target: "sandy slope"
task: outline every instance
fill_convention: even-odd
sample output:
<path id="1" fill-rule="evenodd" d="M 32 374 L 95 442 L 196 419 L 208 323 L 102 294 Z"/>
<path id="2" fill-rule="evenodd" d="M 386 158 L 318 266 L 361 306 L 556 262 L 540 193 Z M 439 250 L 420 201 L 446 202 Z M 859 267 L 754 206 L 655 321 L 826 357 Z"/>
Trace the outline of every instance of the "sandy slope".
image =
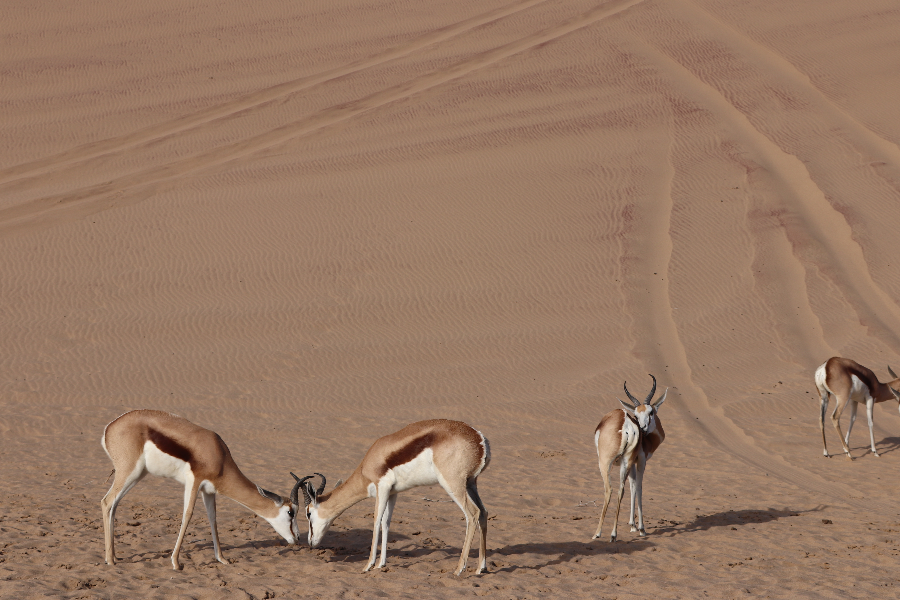
<path id="1" fill-rule="evenodd" d="M 875 408 L 878 459 L 869 452 L 864 410 L 850 440 L 856 461 L 822 456 L 812 371 L 832 354 L 854 357 L 886 380 L 885 364 L 900 366 L 900 281 L 896 245 L 900 200 L 900 9 L 890 1 L 512 0 L 181 2 L 158 0 L 138 5 L 77 1 L 9 3 L 0 22 L 0 335 L 4 341 L 0 387 L 0 596 L 7 598 L 576 597 L 621 598 L 868 598 L 896 596 L 900 525 L 896 480 L 900 423 L 894 404 Z M 337 521 L 322 550 L 286 546 L 262 520 L 220 497 L 219 525 L 229 566 L 215 564 L 203 510 L 195 511 L 178 574 L 167 561 L 179 523 L 181 491 L 169 481 L 145 480 L 120 505 L 117 566 L 104 566 L 99 504 L 111 466 L 98 442 L 105 423 L 138 406 L 170 410 L 221 433 L 247 476 L 271 489 L 287 491 L 290 470 L 346 477 L 374 439 L 420 418 L 465 419 L 490 437 L 495 457 L 478 485 L 490 513 L 490 575 L 452 577 L 465 525 L 440 489 L 419 489 L 401 497 L 394 520 L 388 570 L 361 575 L 371 537 L 371 502 L 357 505 Z M 590 434 L 626 381 L 640 394 L 650 371 L 672 390 L 661 414 L 669 437 L 649 465 L 644 494 L 650 536 L 592 542 L 602 491 Z M 841 448 L 829 425 L 829 449 Z"/>

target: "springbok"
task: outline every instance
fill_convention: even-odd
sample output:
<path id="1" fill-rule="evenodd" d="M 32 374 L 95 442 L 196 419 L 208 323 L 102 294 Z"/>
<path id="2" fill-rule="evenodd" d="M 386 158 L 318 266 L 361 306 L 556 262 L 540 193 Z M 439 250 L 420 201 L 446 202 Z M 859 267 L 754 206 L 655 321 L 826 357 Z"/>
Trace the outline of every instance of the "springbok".
<path id="1" fill-rule="evenodd" d="M 604 501 L 598 526 L 593 539 L 600 537 L 611 496 L 609 473 L 612 463 L 620 464 L 620 486 L 617 502 L 617 509 L 610 540 L 614 542 L 617 537 L 617 523 L 627 477 L 630 484 L 631 496 L 631 506 L 629 523 L 632 532 L 637 531 L 641 537 L 646 536 L 642 510 L 642 484 L 646 463 L 666 438 L 657 410 L 667 397 L 668 388 L 655 403 L 651 403 L 657 386 L 655 377 L 651 374 L 653 382 L 652 388 L 643 402 L 638 401 L 627 389 L 627 381 L 623 388 L 633 407 L 619 400 L 623 408 L 611 411 L 603 417 L 595 430 L 594 438 L 598 456 L 599 466 L 604 484 Z M 637 527 L 635 523 L 635 506 L 637 506 Z"/>
<path id="2" fill-rule="evenodd" d="M 490 462 L 490 446 L 485 436 L 464 422 L 438 419 L 413 423 L 394 433 L 378 439 L 367 452 L 361 462 L 345 482 L 340 483 L 331 491 L 325 494 L 325 477 L 317 473 L 322 482 L 316 489 L 307 481 L 315 475 L 295 479 L 302 487 L 309 525 L 308 540 L 311 547 L 317 547 L 333 521 L 350 507 L 368 497 L 374 497 L 376 504 L 373 535 L 369 560 L 363 572 L 370 570 L 375 564 L 379 535 L 381 531 L 381 557 L 378 568 L 385 567 L 388 537 L 392 513 L 399 493 L 414 487 L 439 484 L 462 510 L 466 520 L 466 534 L 460 558 L 455 574 L 459 575 L 465 568 L 477 526 L 481 531 L 478 573 L 486 572 L 486 542 L 488 514 L 478 494 L 477 479 Z"/>
<path id="3" fill-rule="evenodd" d="M 298 485 L 293 488 L 289 504 L 280 496 L 253 483 L 240 471 L 226 445 L 219 435 L 172 414 L 151 410 L 135 410 L 122 415 L 106 426 L 101 441 L 102 447 L 113 462 L 115 477 L 111 487 L 101 502 L 105 541 L 106 564 L 115 565 L 114 524 L 116 509 L 123 496 L 148 473 L 174 479 L 185 486 L 182 523 L 171 559 L 173 569 L 180 570 L 179 553 L 198 493 L 202 496 L 210 524 L 216 561 L 228 564 L 221 552 L 217 531 L 215 498 L 218 491 L 264 518 L 291 545 L 300 537 L 296 522 Z"/>
<path id="4" fill-rule="evenodd" d="M 824 423 L 829 401 L 829 395 L 835 395 L 836 404 L 831 416 L 832 423 L 839 436 L 844 451 L 848 459 L 852 460 L 849 445 L 849 437 L 856 418 L 858 404 L 865 403 L 869 430 L 871 448 L 875 457 L 879 456 L 875 447 L 873 427 L 873 409 L 875 403 L 896 400 L 900 406 L 900 380 L 888 365 L 888 372 L 894 379 L 886 383 L 880 383 L 874 373 L 869 369 L 850 359 L 833 356 L 815 370 L 815 383 L 821 399 L 820 422 L 823 440 L 824 456 L 829 457 L 825 435 Z M 851 400 L 850 422 L 846 436 L 842 435 L 840 421 L 843 410 Z"/>

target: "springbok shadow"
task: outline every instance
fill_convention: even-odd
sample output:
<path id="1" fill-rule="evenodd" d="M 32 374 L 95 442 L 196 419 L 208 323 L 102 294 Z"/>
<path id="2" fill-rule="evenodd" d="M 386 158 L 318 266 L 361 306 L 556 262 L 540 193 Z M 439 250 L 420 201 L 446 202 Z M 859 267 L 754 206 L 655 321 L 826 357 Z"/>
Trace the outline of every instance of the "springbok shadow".
<path id="1" fill-rule="evenodd" d="M 668 534 L 673 535 L 707 530 L 717 527 L 731 527 L 736 529 L 740 526 L 753 524 L 773 522 L 784 518 L 797 517 L 803 514 L 824 511 L 825 505 L 820 505 L 814 508 L 806 510 L 778 509 L 771 508 L 763 509 L 749 509 L 724 511 L 707 515 L 697 515 L 692 521 L 683 523 L 665 519 L 659 519 L 660 523 L 668 523 L 653 528 L 652 532 L 659 534 Z"/>
<path id="2" fill-rule="evenodd" d="M 556 557 L 543 563 L 535 565 L 510 565 L 493 568 L 489 572 L 514 572 L 520 570 L 538 570 L 545 567 L 564 564 L 581 557 L 612 555 L 628 555 L 648 550 L 655 547 L 654 543 L 646 538 L 637 538 L 630 540 L 619 540 L 615 542 L 603 542 L 597 540 L 578 542 L 557 542 L 516 544 L 494 549 L 489 551 L 488 561 L 490 565 L 492 557 L 504 557 L 525 554 L 537 554 Z"/>

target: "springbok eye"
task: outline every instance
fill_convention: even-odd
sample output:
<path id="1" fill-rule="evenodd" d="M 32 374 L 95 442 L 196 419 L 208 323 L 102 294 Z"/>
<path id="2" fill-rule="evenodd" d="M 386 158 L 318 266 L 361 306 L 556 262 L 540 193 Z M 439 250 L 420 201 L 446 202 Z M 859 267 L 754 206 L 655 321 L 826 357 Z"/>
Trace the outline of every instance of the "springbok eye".
<path id="1" fill-rule="evenodd" d="M 289 509 L 288 514 L 289 518 L 292 519 L 294 518 L 295 514 L 293 509 Z"/>

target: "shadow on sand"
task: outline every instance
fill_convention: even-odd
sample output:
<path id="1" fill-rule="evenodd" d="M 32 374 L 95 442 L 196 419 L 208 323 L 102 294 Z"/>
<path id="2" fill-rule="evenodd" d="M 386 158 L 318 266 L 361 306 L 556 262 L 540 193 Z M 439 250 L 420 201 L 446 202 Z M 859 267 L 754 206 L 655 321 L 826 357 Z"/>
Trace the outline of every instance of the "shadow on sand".
<path id="1" fill-rule="evenodd" d="M 683 523 L 664 519 L 659 519 L 660 525 L 652 529 L 654 533 L 674 535 L 699 531 L 705 531 L 717 527 L 730 527 L 735 529 L 747 525 L 771 522 L 786 518 L 795 517 L 810 513 L 819 512 L 825 509 L 825 505 L 820 505 L 814 508 L 806 510 L 778 509 L 771 508 L 759 509 L 730 510 L 706 515 L 697 515 L 692 521 Z"/>

